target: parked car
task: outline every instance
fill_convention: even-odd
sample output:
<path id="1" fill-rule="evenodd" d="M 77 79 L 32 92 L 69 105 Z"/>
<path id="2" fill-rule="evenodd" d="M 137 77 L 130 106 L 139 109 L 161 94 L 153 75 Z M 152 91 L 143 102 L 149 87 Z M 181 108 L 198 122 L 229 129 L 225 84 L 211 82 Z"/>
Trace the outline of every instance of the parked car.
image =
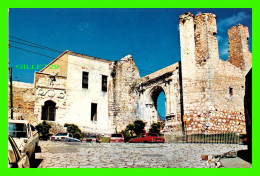
<path id="1" fill-rule="evenodd" d="M 109 141 L 111 143 L 115 143 L 124 142 L 124 135 L 119 133 L 115 133 L 111 134 Z"/>
<path id="2" fill-rule="evenodd" d="M 57 141 L 72 142 L 81 142 L 79 139 L 75 138 L 72 137 L 74 136 L 70 133 L 57 133 L 57 134 L 51 137 L 51 141 Z"/>
<path id="3" fill-rule="evenodd" d="M 87 135 L 86 137 L 84 137 L 82 141 L 85 142 L 94 142 L 99 143 L 100 141 L 100 139 L 99 135 L 96 135 L 91 134 Z"/>
<path id="4" fill-rule="evenodd" d="M 130 140 L 129 142 L 132 143 L 164 143 L 165 141 L 165 139 L 164 138 L 159 136 L 158 134 L 154 133 L 141 133 L 140 135 L 135 138 Z"/>
<path id="5" fill-rule="evenodd" d="M 11 136 L 12 135 L 8 135 L 8 168 L 30 168 L 30 164 L 28 156 L 25 153 L 21 153 L 18 148 L 17 145 L 14 140 Z"/>
<path id="6" fill-rule="evenodd" d="M 247 144 L 247 134 L 245 133 L 240 133 L 239 136 L 240 139 L 242 140 L 243 144 Z"/>
<path id="7" fill-rule="evenodd" d="M 34 127 L 25 120 L 9 120 L 8 123 L 8 132 L 10 136 L 12 136 L 22 154 L 26 154 L 29 158 L 31 160 L 35 159 L 35 152 L 38 147 L 39 141 L 39 137 L 38 133 Z"/>

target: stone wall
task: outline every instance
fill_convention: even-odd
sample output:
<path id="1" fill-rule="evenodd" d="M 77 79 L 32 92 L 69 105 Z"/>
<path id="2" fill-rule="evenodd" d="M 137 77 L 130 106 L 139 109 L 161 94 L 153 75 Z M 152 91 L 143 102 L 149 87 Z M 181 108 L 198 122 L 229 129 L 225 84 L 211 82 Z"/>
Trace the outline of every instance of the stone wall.
<path id="1" fill-rule="evenodd" d="M 139 102 L 139 107 L 138 111 L 139 115 L 146 124 L 146 130 L 150 129 L 151 124 L 155 122 L 161 121 L 157 111 L 157 100 L 160 93 L 164 92 L 165 96 L 166 114 L 166 122 L 164 125 L 164 133 L 175 133 L 180 131 L 181 123 L 180 91 L 179 72 L 180 67 L 178 62 L 169 66 L 143 77 L 138 80 L 138 84 L 137 89 L 140 95 Z"/>
<path id="2" fill-rule="evenodd" d="M 233 27 L 228 30 L 229 40 L 229 55 L 228 62 L 229 62 L 233 65 L 245 71 L 245 74 L 251 69 L 252 65 L 252 55 L 249 50 L 248 45 L 248 40 L 249 36 L 248 27 L 239 24 Z"/>
<path id="3" fill-rule="evenodd" d="M 216 37 L 217 32 L 216 23 L 216 16 L 213 14 L 199 14 L 195 17 L 188 13 L 180 16 L 181 47 L 182 65 L 183 102 L 183 114 L 187 132 L 190 133 L 199 133 L 203 132 L 207 133 L 236 132 L 236 133 L 245 131 L 244 114 L 243 101 L 245 76 L 243 71 L 237 67 L 220 59 L 218 52 L 218 45 Z M 243 42 L 243 47 L 248 49 L 248 45 Z M 234 38 L 230 37 L 230 44 Z M 188 41 L 190 48 L 186 47 Z M 193 69 L 192 74 L 188 72 Z M 234 60 L 239 59 L 234 56 Z M 194 32 L 194 40 L 192 34 Z M 194 41 L 195 45 L 191 45 Z M 248 66 L 250 67 L 250 61 Z M 188 26 L 192 29 L 186 27 Z"/>
<path id="4" fill-rule="evenodd" d="M 48 73 L 35 72 L 35 103 L 34 112 L 37 120 L 39 124 L 42 120 L 42 106 L 43 108 L 45 102 L 50 100 L 56 104 L 55 122 L 57 122 L 63 124 L 65 120 L 66 111 L 67 105 L 66 100 L 67 102 L 66 85 L 66 80 L 67 78 L 63 76 L 54 75 L 46 74 Z"/>
<path id="5" fill-rule="evenodd" d="M 124 129 L 130 123 L 140 118 L 137 113 L 138 109 L 138 104 L 139 96 L 135 89 L 136 84 L 137 86 L 137 81 L 140 77 L 139 72 L 130 54 L 119 61 L 112 64 L 110 68 L 111 70 L 112 80 L 109 81 L 108 98 L 108 103 L 110 124 L 111 130 L 116 131 L 120 131 Z"/>
<path id="6" fill-rule="evenodd" d="M 35 90 L 33 84 L 29 83 L 25 83 L 21 82 L 13 81 L 13 107 L 15 108 L 13 112 L 13 118 L 16 119 L 23 119 L 27 120 L 34 125 L 37 124 L 37 121 L 34 115 L 35 94 Z M 10 105 L 10 89 L 8 89 L 8 98 L 9 96 L 8 102 L 9 112 L 8 116 L 10 119 L 11 114 Z"/>

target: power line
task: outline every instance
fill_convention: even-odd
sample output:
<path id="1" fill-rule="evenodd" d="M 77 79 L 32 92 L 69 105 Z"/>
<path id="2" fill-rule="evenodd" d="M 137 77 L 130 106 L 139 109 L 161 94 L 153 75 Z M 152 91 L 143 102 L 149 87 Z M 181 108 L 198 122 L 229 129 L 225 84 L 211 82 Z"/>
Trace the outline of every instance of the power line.
<path id="1" fill-rule="evenodd" d="M 47 50 L 56 52 L 63 53 L 63 52 L 49 47 L 45 46 L 35 43 L 19 38 L 17 37 L 11 36 L 9 37 L 14 38 L 28 43 L 35 44 L 33 45 L 32 45 L 16 41 L 12 40 L 8 40 L 12 42 L 21 44 L 34 47 Z M 153 73 L 154 71 L 140 69 L 138 70 L 144 73 L 145 72 L 149 73 Z M 38 46 L 33 46 L 36 45 Z"/>
<path id="2" fill-rule="evenodd" d="M 8 40 L 11 42 L 12 42 L 24 45 L 33 47 L 42 49 L 50 51 L 62 53 L 63 52 L 56 51 L 52 49 L 50 49 L 43 47 L 32 45 L 20 42 L 12 40 Z"/>
<path id="3" fill-rule="evenodd" d="M 35 43 L 19 38 L 17 37 L 11 36 L 9 37 L 14 38 L 28 43 L 24 43 L 12 40 L 8 40 L 11 42 L 18 43 L 24 45 L 33 47 L 41 49 L 44 49 L 50 51 L 61 53 L 63 53 L 63 52 L 49 47 L 45 46 Z M 140 72 L 149 74 L 154 72 L 154 71 L 139 69 Z M 13 47 L 24 50 L 30 52 L 29 50 L 27 50 L 13 46 Z M 31 51 L 32 53 L 38 54 L 43 56 L 43 54 L 38 53 Z M 48 56 L 46 57 L 51 58 L 55 59 L 53 57 Z M 33 44 L 34 45 L 26 44 L 29 43 Z M 36 45 L 38 46 L 35 46 Z"/>
<path id="4" fill-rule="evenodd" d="M 9 46 L 12 47 L 22 50 L 32 53 L 46 57 L 53 59 L 56 59 L 53 57 L 49 56 L 35 52 L 28 50 L 18 47 L 11 45 Z M 73 63 L 67 62 L 69 61 L 59 60 L 61 61 L 72 64 L 73 65 L 79 66 L 82 67 L 82 65 L 80 65 Z M 194 79 L 192 80 L 197 81 L 206 82 L 204 80 Z M 189 91 L 189 93 L 193 93 L 198 91 Z M 245 90 L 243 89 L 234 89 L 237 90 Z M 221 90 L 213 90 L 216 91 L 223 91 Z M 191 78 L 184 78 L 186 79 L 190 79 L 191 81 Z M 216 79 L 219 77 L 214 77 Z M 146 70 L 145 72 L 147 72 Z"/>
<path id="5" fill-rule="evenodd" d="M 22 44 L 30 46 L 39 48 L 44 49 L 45 47 L 48 51 L 49 50 L 57 52 L 62 53 L 64 52 L 48 47 L 35 43 L 21 39 L 17 37 L 11 36 L 10 37 L 23 41 L 36 45 L 41 46 L 39 47 L 35 46 L 24 43 L 19 42 L 11 40 L 9 40 L 9 41 Z M 24 49 L 25 48 L 21 48 L 16 46 L 10 45 L 10 47 L 12 47 L 22 50 L 32 53 L 46 57 L 53 59 L 55 59 L 55 57 L 53 57 L 46 55 L 36 52 Z M 157 71 L 152 71 L 141 69 L 138 70 L 143 73 L 150 74 L 155 72 Z M 201 82 L 205 82 L 205 81 L 200 79 L 184 78 L 185 81 L 185 79 L 192 80 Z M 83 65 L 79 65 L 74 63 L 67 62 L 69 61 L 59 60 L 61 61 L 72 64 L 78 66 L 82 67 L 81 66 Z M 218 77 L 216 76 L 213 77 L 216 79 L 218 79 Z"/>
<path id="6" fill-rule="evenodd" d="M 22 50 L 32 53 L 46 57 L 53 59 L 57 59 L 56 58 L 49 56 L 36 52 L 24 49 L 25 48 L 21 48 L 16 46 L 10 45 L 10 47 L 12 47 Z M 72 64 L 73 65 L 79 66 L 82 67 L 82 65 L 80 65 L 66 61 L 62 60 L 60 60 L 60 61 Z"/>
<path id="7" fill-rule="evenodd" d="M 49 47 L 45 46 L 35 43 L 22 39 L 17 37 L 11 36 L 9 34 L 9 37 L 17 39 L 25 42 L 33 44 L 38 46 L 43 47 L 47 49 L 48 49 L 58 52 L 62 53 L 63 52 Z"/>
<path id="8" fill-rule="evenodd" d="M 22 50 L 32 53 L 46 57 L 54 59 L 56 58 L 49 56 L 35 52 L 21 48 L 16 46 L 10 45 L 8 46 L 12 47 Z"/>
<path id="9" fill-rule="evenodd" d="M 15 48 L 22 50 L 32 53 L 46 57 L 53 59 L 56 59 L 53 57 L 49 56 L 36 52 L 32 51 L 22 48 L 12 45 L 9 46 Z M 71 63 L 67 61 L 61 60 L 61 61 L 72 64 L 78 66 L 82 67 L 81 66 L 83 65 L 74 64 L 76 63 Z M 150 71 L 142 70 L 141 68 L 140 72 L 153 73 Z M 30 44 L 26 44 L 24 45 L 34 46 L 32 47 L 36 47 L 39 48 L 37 46 L 29 45 Z M 18 43 L 22 43 L 21 44 L 23 43 L 19 42 L 14 41 L 14 42 Z M 40 48 L 43 49 L 45 48 Z"/>

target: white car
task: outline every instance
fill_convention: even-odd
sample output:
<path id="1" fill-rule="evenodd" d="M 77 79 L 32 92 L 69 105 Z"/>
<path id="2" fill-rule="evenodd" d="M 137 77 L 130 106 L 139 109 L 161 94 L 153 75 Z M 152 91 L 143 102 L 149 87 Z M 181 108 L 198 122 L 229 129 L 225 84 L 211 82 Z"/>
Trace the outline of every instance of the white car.
<path id="1" fill-rule="evenodd" d="M 26 154 L 29 158 L 31 160 L 35 159 L 35 152 L 38 146 L 39 142 L 39 137 L 38 133 L 32 125 L 27 122 L 29 121 L 23 120 L 9 120 L 8 123 L 8 132 L 10 136 L 12 136 L 22 154 Z"/>
<path id="2" fill-rule="evenodd" d="M 75 138 L 72 137 L 74 136 L 70 133 L 57 133 L 57 134 L 51 137 L 51 141 L 57 141 L 72 142 L 81 142 L 79 139 Z"/>
<path id="3" fill-rule="evenodd" d="M 23 153 L 23 154 L 20 152 L 13 138 L 9 135 L 8 136 L 8 168 L 30 168 L 30 164 L 29 159 L 27 155 Z"/>

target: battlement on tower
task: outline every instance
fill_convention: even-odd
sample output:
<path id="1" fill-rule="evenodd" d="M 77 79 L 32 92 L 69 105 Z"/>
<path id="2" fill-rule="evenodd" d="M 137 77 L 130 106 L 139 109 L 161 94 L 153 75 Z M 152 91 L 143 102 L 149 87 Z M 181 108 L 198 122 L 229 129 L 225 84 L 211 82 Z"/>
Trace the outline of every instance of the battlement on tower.
<path id="1" fill-rule="evenodd" d="M 179 23 L 180 29 L 181 51 L 182 62 L 193 64 L 201 66 L 208 61 L 212 61 L 212 63 L 217 63 L 216 60 L 219 59 L 219 55 L 218 42 L 216 37 L 217 33 L 217 28 L 216 15 L 211 13 L 201 13 L 195 16 L 189 12 L 179 16 L 180 24 Z M 248 41 L 249 36 L 248 27 L 238 24 L 228 30 L 229 40 L 229 55 L 228 62 L 246 72 L 252 67 L 252 56 L 249 50 Z"/>

